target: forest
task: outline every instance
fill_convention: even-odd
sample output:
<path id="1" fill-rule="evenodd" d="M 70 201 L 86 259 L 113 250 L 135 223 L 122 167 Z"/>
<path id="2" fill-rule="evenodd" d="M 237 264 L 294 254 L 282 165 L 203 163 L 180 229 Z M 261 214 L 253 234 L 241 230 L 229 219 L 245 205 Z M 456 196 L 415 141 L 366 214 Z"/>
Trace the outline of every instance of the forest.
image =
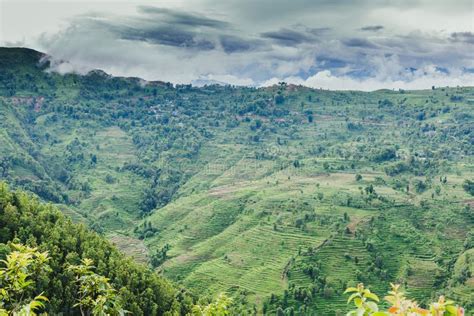
<path id="1" fill-rule="evenodd" d="M 265 88 L 207 85 L 202 87 L 111 76 L 97 69 L 85 75 L 50 72 L 48 56 L 30 49 L 0 47 L 0 235 L 0 258 L 5 260 L 12 253 L 48 253 L 48 268 L 39 271 L 34 285 L 26 289 L 27 297 L 44 294 L 49 313 L 79 314 L 77 271 L 105 279 L 120 299 L 120 307 L 134 315 L 192 315 L 198 310 L 230 305 L 226 312 L 238 315 L 345 315 L 351 308 L 344 293 L 349 287 L 364 300 L 370 300 L 360 283 L 379 295 L 389 292 L 400 293 L 389 284 L 397 284 L 424 309 L 443 295 L 464 307 L 467 315 L 474 310 L 474 87 L 434 87 L 428 90 L 328 91 L 283 83 Z M 380 301 L 380 308 L 391 307 L 392 301 Z"/>

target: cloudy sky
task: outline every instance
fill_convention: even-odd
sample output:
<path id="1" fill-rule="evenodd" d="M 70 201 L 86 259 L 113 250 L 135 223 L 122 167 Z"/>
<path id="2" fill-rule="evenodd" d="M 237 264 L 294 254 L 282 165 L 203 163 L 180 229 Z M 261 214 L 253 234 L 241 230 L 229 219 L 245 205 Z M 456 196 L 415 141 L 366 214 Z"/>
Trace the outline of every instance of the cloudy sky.
<path id="1" fill-rule="evenodd" d="M 217 82 L 241 85 L 264 86 L 283 81 L 319 88 L 371 90 L 383 88 L 397 88 L 414 89 L 441 86 L 474 85 L 474 0 L 340 0 L 188 0 L 144 1 L 132 0 L 120 2 L 110 0 L 86 1 L 0 0 L 0 45 L 29 47 L 48 53 L 57 61 L 66 61 L 57 65 L 56 70 L 62 72 L 74 71 L 83 73 L 98 68 L 114 75 L 141 77 L 145 79 L 198 84 Z"/>

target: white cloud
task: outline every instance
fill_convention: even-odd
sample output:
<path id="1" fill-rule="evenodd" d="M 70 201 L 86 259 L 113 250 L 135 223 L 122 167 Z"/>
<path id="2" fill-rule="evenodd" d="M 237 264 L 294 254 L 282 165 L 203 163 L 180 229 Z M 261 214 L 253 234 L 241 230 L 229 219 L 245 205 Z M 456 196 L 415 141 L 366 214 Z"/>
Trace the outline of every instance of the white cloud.
<path id="1" fill-rule="evenodd" d="M 420 0 L 382 1 L 376 3 L 368 0 L 340 1 L 318 0 L 262 0 L 257 2 L 248 0 L 214 2 L 210 0 L 144 1 L 117 3 L 112 0 L 100 0 L 86 7 L 81 1 L 66 1 L 60 2 L 16 0 L 1 0 L 2 34 L 1 43 L 11 46 L 16 42 L 49 53 L 56 60 L 66 60 L 70 63 L 56 63 L 54 69 L 63 73 L 73 71 L 81 73 L 97 68 L 114 75 L 141 77 L 147 80 L 161 80 L 176 83 L 192 83 L 219 82 L 237 85 L 266 85 L 283 80 L 322 88 L 372 90 L 382 88 L 428 88 L 432 85 L 473 85 L 472 74 L 463 72 L 464 68 L 474 68 L 473 46 L 464 35 L 453 38 L 452 32 L 467 32 L 472 24 L 472 9 L 472 2 L 464 0 L 454 2 Z M 222 21 L 221 27 L 200 26 L 196 24 L 176 22 L 191 14 L 196 23 L 209 19 Z M 143 4 L 163 7 L 158 16 L 152 17 L 143 10 L 137 10 L 137 6 Z M 362 26 L 381 26 L 375 31 L 361 31 Z M 288 38 L 288 34 L 293 34 L 294 38 Z"/>
<path id="2" fill-rule="evenodd" d="M 238 77 L 231 75 L 218 75 L 210 74 L 208 75 L 202 76 L 197 79 L 192 81 L 193 85 L 199 86 L 205 84 L 211 84 L 215 83 L 220 84 L 226 84 L 238 86 L 254 86 L 255 82 L 250 78 L 244 78 Z"/>
<path id="3" fill-rule="evenodd" d="M 346 76 L 335 76 L 328 70 L 321 71 L 303 81 L 300 77 L 288 77 L 283 79 L 273 78 L 261 84 L 261 86 L 270 86 L 282 81 L 293 84 L 306 86 L 314 88 L 319 88 L 333 90 L 351 90 L 372 91 L 382 89 L 403 89 L 407 90 L 428 89 L 434 86 L 438 87 L 451 86 L 474 86 L 474 74 L 470 73 L 460 73 L 449 75 L 436 71 L 434 67 L 429 67 L 405 80 L 399 80 L 388 78 L 381 80 L 377 78 L 356 79 Z"/>

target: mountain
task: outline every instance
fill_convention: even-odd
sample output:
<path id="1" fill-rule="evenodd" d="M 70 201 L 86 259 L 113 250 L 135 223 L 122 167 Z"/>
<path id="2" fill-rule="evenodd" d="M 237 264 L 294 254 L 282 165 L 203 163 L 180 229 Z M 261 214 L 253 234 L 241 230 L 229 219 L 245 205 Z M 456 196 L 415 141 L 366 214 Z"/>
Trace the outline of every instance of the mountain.
<path id="1" fill-rule="evenodd" d="M 47 251 L 50 257 L 48 263 L 50 268 L 33 277 L 40 279 L 30 291 L 34 293 L 41 293 L 48 298 L 47 308 L 50 314 L 64 313 L 68 315 L 80 314 L 75 305 L 77 296 L 75 292 L 74 277 L 67 269 L 68 264 L 79 264 L 81 258 L 88 258 L 93 260 L 98 272 L 109 278 L 125 301 L 125 309 L 134 315 L 168 315 L 172 313 L 184 314 L 192 309 L 193 298 L 150 270 L 125 257 L 106 240 L 95 233 L 89 231 L 82 225 L 75 225 L 58 210 L 50 205 L 43 204 L 25 193 L 20 191 L 16 192 L 10 191 L 4 183 L 0 183 L 0 255 L 3 259 L 8 252 L 7 242 L 26 243 L 38 247 L 43 251 Z"/>
<path id="2" fill-rule="evenodd" d="M 347 286 L 362 282 L 381 293 L 385 293 L 389 282 L 400 282 L 412 296 L 422 303 L 439 293 L 448 295 L 468 308 L 472 308 L 473 296 L 472 253 L 474 231 L 473 198 L 465 188 L 474 177 L 474 114 L 473 109 L 474 87 L 434 87 L 430 90 L 410 91 L 383 90 L 371 92 L 318 90 L 283 83 L 265 88 L 236 87 L 215 85 L 198 87 L 115 77 L 97 70 L 85 75 L 55 73 L 49 70 L 48 56 L 29 49 L 1 48 L 0 56 L 0 177 L 13 187 L 27 190 L 54 204 L 76 222 L 83 223 L 104 236 L 137 261 L 151 265 L 165 276 L 199 294 L 229 293 L 245 315 L 254 311 L 273 313 L 279 308 L 310 314 L 336 315 L 347 310 L 346 298 L 341 294 Z"/>

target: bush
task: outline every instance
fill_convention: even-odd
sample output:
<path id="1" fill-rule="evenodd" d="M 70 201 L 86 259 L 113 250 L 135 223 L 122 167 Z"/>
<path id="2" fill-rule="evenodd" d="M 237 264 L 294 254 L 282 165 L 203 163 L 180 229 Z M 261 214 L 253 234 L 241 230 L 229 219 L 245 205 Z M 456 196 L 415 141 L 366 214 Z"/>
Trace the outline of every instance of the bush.
<path id="1" fill-rule="evenodd" d="M 464 316 L 464 308 L 457 306 L 455 306 L 453 301 L 447 300 L 442 296 L 440 296 L 438 301 L 430 304 L 429 309 L 425 309 L 418 306 L 416 302 L 405 297 L 403 292 L 400 291 L 400 286 L 398 285 L 391 284 L 392 289 L 384 299 L 392 306 L 385 311 L 379 308 L 378 304 L 380 301 L 377 295 L 373 293 L 361 283 L 356 287 L 349 287 L 344 293 L 346 294 L 351 293 L 347 303 L 353 302 L 357 309 L 349 312 L 346 316 L 388 316 L 392 315 L 403 316 L 429 315 L 436 316 Z"/>
<path id="2" fill-rule="evenodd" d="M 474 195 L 474 181 L 469 180 L 465 180 L 463 184 L 463 188 L 465 191 L 471 195 Z"/>
<path id="3" fill-rule="evenodd" d="M 374 162 L 382 162 L 392 160 L 396 158 L 396 148 L 386 147 L 384 148 L 380 148 L 376 150 L 375 150 L 370 154 L 369 159 Z"/>
<path id="4" fill-rule="evenodd" d="M 5 265 L 0 270 L 0 315 L 37 315 L 36 310 L 43 310 L 48 299 L 41 294 L 35 295 L 30 292 L 35 283 L 32 277 L 49 269 L 48 263 L 49 257 L 47 252 L 41 252 L 36 248 L 29 247 L 19 244 L 11 244 L 12 252 L 1 262 Z"/>

